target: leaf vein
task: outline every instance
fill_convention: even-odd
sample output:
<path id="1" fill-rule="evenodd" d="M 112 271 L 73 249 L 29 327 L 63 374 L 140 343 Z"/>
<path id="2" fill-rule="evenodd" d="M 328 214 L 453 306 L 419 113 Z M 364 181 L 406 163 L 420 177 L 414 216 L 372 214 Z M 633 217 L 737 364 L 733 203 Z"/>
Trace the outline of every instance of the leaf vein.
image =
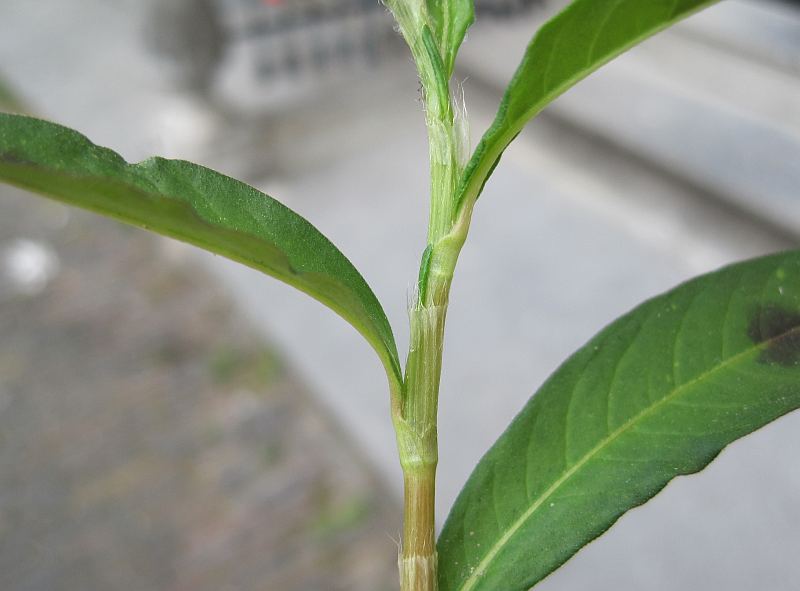
<path id="1" fill-rule="evenodd" d="M 612 16 L 625 0 L 615 0 L 614 4 L 608 11 L 598 27 L 597 31 L 589 45 L 588 55 L 585 67 L 590 67 L 595 58 L 595 53 L 598 42 L 600 38 L 605 31 Z"/>

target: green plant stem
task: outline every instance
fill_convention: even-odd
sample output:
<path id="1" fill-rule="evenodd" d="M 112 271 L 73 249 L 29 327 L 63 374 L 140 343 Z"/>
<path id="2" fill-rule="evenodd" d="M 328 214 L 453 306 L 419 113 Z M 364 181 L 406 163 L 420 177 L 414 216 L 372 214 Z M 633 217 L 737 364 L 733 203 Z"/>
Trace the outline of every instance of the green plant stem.
<path id="1" fill-rule="evenodd" d="M 435 480 L 438 457 L 437 424 L 438 398 L 444 340 L 444 333 L 450 286 L 457 258 L 463 239 L 448 236 L 432 248 L 424 278 L 425 286 L 424 293 L 410 312 L 411 337 L 406 369 L 400 416 L 395 418 L 399 452 L 404 475 L 404 523 L 400 567 L 402 591 L 436 591 L 438 563 L 435 540 Z"/>
<path id="2" fill-rule="evenodd" d="M 446 306 L 425 306 L 421 304 L 411 311 L 411 344 L 408 357 L 402 415 L 396 422 L 399 450 L 404 476 L 404 524 L 400 563 L 402 591 L 436 591 L 437 563 L 435 540 L 435 476 L 438 459 L 437 432 L 437 412 Z"/>
<path id="3" fill-rule="evenodd" d="M 435 536 L 435 465 L 416 470 L 407 470 L 404 475 L 404 509 L 405 519 L 403 529 L 403 544 L 399 563 L 402 591 L 433 591 L 437 589 L 438 566 Z"/>
<path id="4" fill-rule="evenodd" d="M 462 139 L 455 123 L 449 99 L 445 110 L 433 108 L 430 100 L 426 100 L 431 162 L 431 205 L 427 247 L 422 261 L 417 299 L 409 313 L 411 334 L 401 402 L 394 410 L 398 447 L 404 475 L 404 522 L 400 567 L 401 591 L 436 591 L 438 587 L 438 563 L 435 540 L 435 477 L 438 458 L 437 423 L 438 399 L 446 318 L 450 288 L 458 257 L 469 227 L 469 211 L 454 221 L 453 199 L 461 171 L 458 150 Z"/>
<path id="5" fill-rule="evenodd" d="M 422 260 L 417 298 L 409 312 L 411 335 L 402 392 L 399 397 L 393 395 L 392 410 L 404 480 L 404 522 L 400 565 L 401 591 L 436 591 L 438 585 L 435 534 L 435 478 L 438 459 L 437 428 L 438 398 L 445 324 L 450 288 L 458 256 L 466 236 L 471 210 L 456 212 L 455 198 L 467 158 L 468 135 L 464 113 L 455 108 L 449 89 L 449 75 L 442 58 L 442 51 L 432 33 L 425 0 L 387 0 L 387 4 L 394 13 L 415 60 L 421 81 L 430 154 L 431 196 L 427 246 Z"/>

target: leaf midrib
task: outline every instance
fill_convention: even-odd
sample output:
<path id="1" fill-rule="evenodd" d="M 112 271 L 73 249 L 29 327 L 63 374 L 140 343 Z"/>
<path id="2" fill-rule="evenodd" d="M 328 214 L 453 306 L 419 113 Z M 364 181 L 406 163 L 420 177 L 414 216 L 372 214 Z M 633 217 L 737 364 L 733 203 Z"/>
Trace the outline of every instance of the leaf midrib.
<path id="1" fill-rule="evenodd" d="M 528 510 L 523 513 L 490 549 L 472 573 L 458 589 L 462 591 L 470 591 L 478 582 L 496 556 L 516 533 L 553 494 L 601 451 L 612 443 L 633 426 L 664 405 L 670 402 L 691 388 L 714 374 L 735 364 L 749 355 L 762 350 L 780 339 L 795 333 L 800 333 L 800 327 L 795 327 L 787 331 L 764 341 L 753 347 L 748 348 L 681 385 L 658 401 L 631 418 L 603 439 L 551 485 L 544 493 L 537 498 Z"/>

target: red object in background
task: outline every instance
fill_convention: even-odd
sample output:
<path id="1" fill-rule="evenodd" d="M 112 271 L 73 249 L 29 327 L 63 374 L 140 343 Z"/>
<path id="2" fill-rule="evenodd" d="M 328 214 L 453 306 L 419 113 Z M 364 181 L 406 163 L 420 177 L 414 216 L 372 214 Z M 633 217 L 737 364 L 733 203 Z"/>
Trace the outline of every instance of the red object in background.
<path id="1" fill-rule="evenodd" d="M 262 0 L 264 5 L 269 6 L 277 6 L 282 4 L 284 0 Z"/>

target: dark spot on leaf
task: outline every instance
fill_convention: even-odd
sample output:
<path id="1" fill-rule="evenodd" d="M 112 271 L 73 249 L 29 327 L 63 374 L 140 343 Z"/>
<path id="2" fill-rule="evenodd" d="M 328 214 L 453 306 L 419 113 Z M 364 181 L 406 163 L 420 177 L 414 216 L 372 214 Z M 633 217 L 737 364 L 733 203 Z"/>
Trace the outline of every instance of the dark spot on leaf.
<path id="1" fill-rule="evenodd" d="M 29 165 L 33 164 L 33 163 L 12 153 L 8 152 L 0 152 L 0 161 L 10 164 L 19 165 Z"/>
<path id="2" fill-rule="evenodd" d="M 758 308 L 751 317 L 748 329 L 748 337 L 756 344 L 766 343 L 766 347 L 758 360 L 763 363 L 776 364 L 786 367 L 800 366 L 800 312 L 783 308 L 772 303 Z"/>

